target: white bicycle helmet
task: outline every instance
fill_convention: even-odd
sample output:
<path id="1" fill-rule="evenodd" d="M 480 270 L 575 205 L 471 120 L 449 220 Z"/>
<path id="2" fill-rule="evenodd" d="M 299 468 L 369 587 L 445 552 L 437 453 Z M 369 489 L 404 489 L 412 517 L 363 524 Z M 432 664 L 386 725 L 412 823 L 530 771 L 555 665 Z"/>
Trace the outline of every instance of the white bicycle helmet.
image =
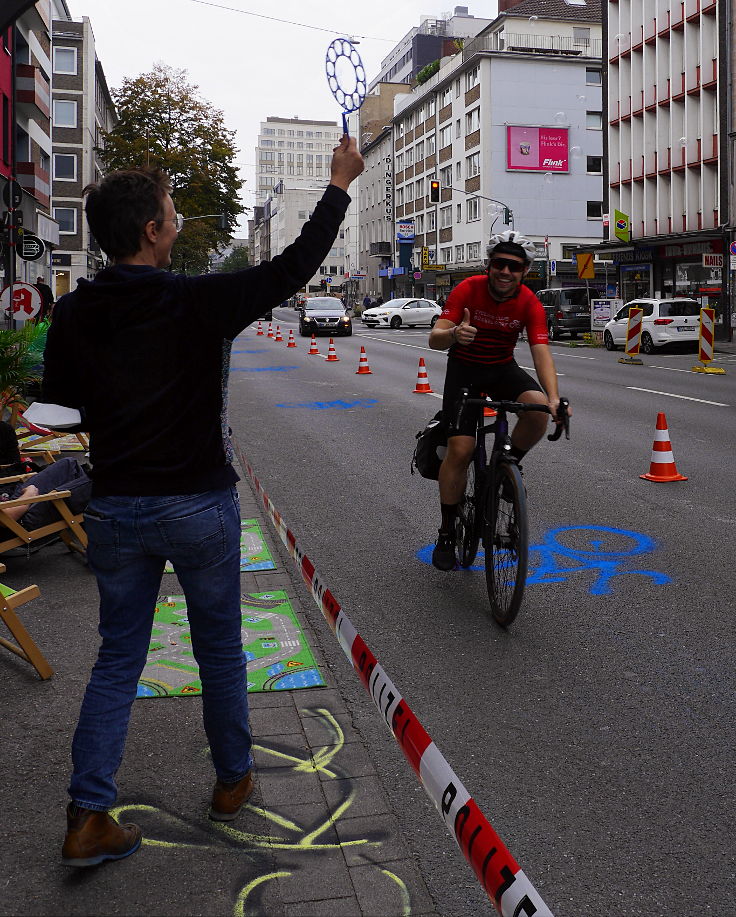
<path id="1" fill-rule="evenodd" d="M 520 233 L 514 230 L 508 230 L 501 233 L 496 234 L 491 237 L 486 249 L 486 258 L 491 258 L 493 254 L 510 254 L 525 258 L 530 266 L 537 256 L 535 244 Z"/>

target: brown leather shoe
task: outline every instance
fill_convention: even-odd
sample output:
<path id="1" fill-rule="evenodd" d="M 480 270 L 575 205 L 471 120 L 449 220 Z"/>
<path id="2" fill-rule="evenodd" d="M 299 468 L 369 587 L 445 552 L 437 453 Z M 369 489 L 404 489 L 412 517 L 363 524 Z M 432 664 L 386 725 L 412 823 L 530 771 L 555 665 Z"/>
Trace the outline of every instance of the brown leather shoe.
<path id="1" fill-rule="evenodd" d="M 106 860 L 119 860 L 132 854 L 140 848 L 142 837 L 141 829 L 135 824 L 120 825 L 105 811 L 98 811 L 78 807 L 76 815 L 70 815 L 71 803 L 67 809 L 67 831 L 62 850 L 62 864 L 66 866 L 85 867 L 99 864 Z"/>
<path id="2" fill-rule="evenodd" d="M 251 770 L 242 779 L 234 783 L 227 783 L 217 780 L 213 790 L 211 806 L 209 813 L 210 819 L 223 822 L 231 821 L 236 817 L 253 792 L 254 786 L 253 774 Z"/>

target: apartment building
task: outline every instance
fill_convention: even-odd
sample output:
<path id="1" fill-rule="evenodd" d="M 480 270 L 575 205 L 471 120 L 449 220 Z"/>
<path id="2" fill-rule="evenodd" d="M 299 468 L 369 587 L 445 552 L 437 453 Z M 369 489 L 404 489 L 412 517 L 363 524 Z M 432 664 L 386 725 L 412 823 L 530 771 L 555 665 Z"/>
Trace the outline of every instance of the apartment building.
<path id="1" fill-rule="evenodd" d="M 23 193 L 17 207 L 23 230 L 41 239 L 47 248 L 39 260 L 24 260 L 16 256 L 4 232 L 0 280 L 4 286 L 10 279 L 32 282 L 39 276 L 49 277 L 50 249 L 58 243 L 58 228 L 50 215 L 51 122 L 50 118 L 51 84 L 52 79 L 50 30 L 51 18 L 51 0 L 41 0 L 25 10 L 3 34 L 0 54 L 3 59 L 0 87 L 2 111 L 2 155 L 0 185 L 4 185 L 14 176 Z"/>
<path id="2" fill-rule="evenodd" d="M 719 336 L 730 336 L 731 319 L 728 247 L 734 232 L 729 227 L 729 171 L 733 101 L 729 96 L 729 76 L 733 52 L 729 4 L 710 0 L 608 0 L 606 34 L 608 69 L 608 206 L 611 216 L 609 247 L 618 271 L 619 295 L 625 300 L 640 296 L 689 295 L 716 309 L 719 319 Z"/>
<path id="3" fill-rule="evenodd" d="M 53 89 L 52 93 L 53 133 L 53 215 L 59 226 L 59 246 L 53 254 L 53 270 L 56 296 L 75 288 L 78 278 L 91 278 L 103 265 L 103 256 L 98 244 L 90 233 L 84 218 L 82 192 L 85 186 L 101 178 L 103 167 L 97 151 L 104 143 L 104 134 L 114 127 L 116 115 L 102 66 L 96 55 L 94 35 L 90 21 L 86 16 L 80 23 L 67 18 L 54 18 L 52 40 Z"/>
<path id="4" fill-rule="evenodd" d="M 395 292 L 437 297 L 465 278 L 483 269 L 486 242 L 492 233 L 512 226 L 538 242 L 539 259 L 527 280 L 535 289 L 552 284 L 552 260 L 557 264 L 557 285 L 579 283 L 571 261 L 574 249 L 582 242 L 594 243 L 603 237 L 603 111 L 601 61 L 601 12 L 596 3 L 573 7 L 561 0 L 525 0 L 502 13 L 458 53 L 443 60 L 439 72 L 409 94 L 397 96 L 393 124 L 394 184 L 394 217 L 403 237 L 394 249 L 391 267 L 385 268 Z M 438 179 L 442 187 L 437 203 L 430 200 L 429 183 Z"/>

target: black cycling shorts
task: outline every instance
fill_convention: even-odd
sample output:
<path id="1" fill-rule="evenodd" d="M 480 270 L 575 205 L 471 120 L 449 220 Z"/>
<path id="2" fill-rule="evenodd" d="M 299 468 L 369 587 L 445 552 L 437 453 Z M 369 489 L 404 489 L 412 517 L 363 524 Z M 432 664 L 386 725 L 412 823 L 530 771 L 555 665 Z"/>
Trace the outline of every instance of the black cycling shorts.
<path id="1" fill-rule="evenodd" d="M 448 361 L 443 396 L 443 418 L 448 425 L 448 436 L 461 435 L 475 436 L 475 433 L 480 406 L 470 406 L 464 411 L 460 428 L 454 427 L 458 401 L 462 388 L 469 388 L 472 396 L 477 397 L 482 393 L 497 400 L 518 400 L 519 395 L 527 391 L 544 391 L 537 381 L 514 361 L 501 364 L 475 364 L 454 360 L 450 357 Z"/>

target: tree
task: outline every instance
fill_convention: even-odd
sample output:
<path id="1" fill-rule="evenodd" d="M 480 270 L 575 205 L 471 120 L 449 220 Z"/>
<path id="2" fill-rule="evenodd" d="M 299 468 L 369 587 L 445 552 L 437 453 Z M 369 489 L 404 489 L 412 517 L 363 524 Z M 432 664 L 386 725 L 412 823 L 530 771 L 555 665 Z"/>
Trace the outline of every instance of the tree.
<path id="1" fill-rule="evenodd" d="M 108 170 L 157 165 L 168 174 L 172 183 L 172 195 L 176 209 L 187 217 L 209 214 L 224 214 L 225 229 L 218 229 L 218 219 L 188 220 L 172 254 L 172 270 L 203 273 L 207 268 L 209 251 L 229 240 L 244 209 L 238 198 L 241 184 L 234 161 L 237 151 L 234 145 L 234 132 L 225 127 L 223 114 L 200 97 L 198 87 L 187 82 L 188 72 L 159 63 L 150 72 L 133 79 L 125 79 L 120 87 L 111 92 L 120 118 L 112 131 L 106 133 L 99 153 Z"/>
<path id="2" fill-rule="evenodd" d="M 247 247 L 243 246 L 237 246 L 223 260 L 217 267 L 217 271 L 223 273 L 227 273 L 245 269 L 249 266 L 249 256 Z"/>

